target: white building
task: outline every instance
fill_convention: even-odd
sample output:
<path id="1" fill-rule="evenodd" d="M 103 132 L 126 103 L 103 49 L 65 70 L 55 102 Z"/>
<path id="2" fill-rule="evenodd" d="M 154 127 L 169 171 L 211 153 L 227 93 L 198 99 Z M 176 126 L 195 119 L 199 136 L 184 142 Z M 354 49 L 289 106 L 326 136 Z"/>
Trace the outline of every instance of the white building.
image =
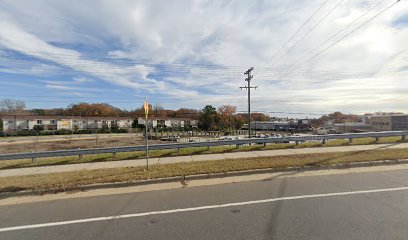
<path id="1" fill-rule="evenodd" d="M 180 128 L 189 127 L 196 128 L 198 124 L 198 120 L 196 120 L 185 118 L 159 118 L 153 117 L 155 118 L 149 118 L 148 120 L 150 124 L 151 124 L 153 128 L 161 127 L 174 128 Z M 138 124 L 141 125 L 145 125 L 146 120 L 142 117 L 138 117 Z"/>
<path id="2" fill-rule="evenodd" d="M 130 117 L 91 117 L 67 116 L 28 116 L 8 115 L 0 116 L 0 120 L 2 124 L 2 131 L 6 132 L 10 132 L 26 130 L 78 130 L 95 129 L 110 128 L 116 126 L 121 129 L 125 128 L 131 128 L 133 123 L 134 119 Z"/>

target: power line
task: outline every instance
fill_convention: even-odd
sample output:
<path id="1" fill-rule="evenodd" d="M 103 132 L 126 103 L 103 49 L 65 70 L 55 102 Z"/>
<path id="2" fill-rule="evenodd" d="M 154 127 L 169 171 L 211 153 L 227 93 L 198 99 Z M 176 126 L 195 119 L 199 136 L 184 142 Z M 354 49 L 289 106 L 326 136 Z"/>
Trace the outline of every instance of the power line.
<path id="1" fill-rule="evenodd" d="M 216 75 L 218 76 L 223 73 L 227 73 L 223 75 L 226 75 L 231 74 L 231 78 L 232 77 L 236 75 L 237 71 L 222 70 L 218 71 L 219 72 L 212 70 L 208 69 L 210 70 L 196 72 L 199 74 L 203 73 L 212 75 Z M 375 73 L 363 72 L 348 72 L 342 71 L 338 72 L 330 71 L 314 71 L 315 74 L 334 74 L 338 73 L 343 74 L 373 74 Z M 259 75 L 260 76 L 265 75 L 268 73 L 275 75 L 275 71 L 277 70 L 281 71 L 288 70 L 288 68 L 280 67 L 282 68 L 267 69 L 263 70 Z M 170 70 L 164 70 L 160 69 L 156 72 L 161 73 L 176 73 L 178 69 Z M 23 60 L 13 60 L 8 59 L 7 62 L 8 63 L 12 62 L 17 63 L 28 63 Z M 111 69 L 124 70 L 119 66 L 115 66 L 115 68 L 103 68 L 103 73 L 106 73 L 105 69 Z M 84 74 L 97 73 L 101 73 L 102 71 L 94 70 L 93 70 L 89 72 L 91 73 L 86 73 Z M 88 65 L 86 66 L 99 67 L 98 65 L 97 65 Z M 6 59 L 1 59 L 1 56 L 0 58 L 0 64 L 2 60 L 3 61 L 6 62 Z M 74 71 L 80 72 L 84 71 L 74 69 Z M 309 71 L 303 70 L 306 73 L 309 73 Z M 300 73 L 302 72 L 302 70 L 296 71 Z M 396 72 L 399 69 L 395 69 Z M 393 72 L 389 72 L 387 73 L 391 73 Z M 1 72 L 1 67 L 0 70 Z"/>
<path id="2" fill-rule="evenodd" d="M 89 55 L 87 52 L 86 56 L 73 56 L 72 54 L 56 53 L 51 53 L 36 51 L 29 51 L 11 50 L 9 49 L 4 52 L 16 52 L 19 54 L 31 57 L 32 58 L 42 58 L 45 56 L 37 56 L 42 55 L 55 56 L 62 60 L 69 60 L 92 61 L 97 61 L 101 59 L 116 62 L 128 62 L 132 67 L 133 64 L 156 65 L 161 65 L 165 66 L 168 65 L 181 66 L 181 67 L 185 66 L 189 66 L 189 67 L 193 66 L 201 68 L 201 67 L 218 68 L 227 67 L 229 68 L 242 69 L 242 66 L 236 65 L 227 65 L 229 66 L 224 65 L 207 63 L 193 63 L 171 62 L 172 63 L 166 62 L 161 62 L 153 61 L 150 59 L 128 59 L 107 57 L 105 56 L 100 57 L 97 55 Z M 9 55 L 2 54 L 0 51 L 0 56 L 4 56 L 9 57 Z M 96 59 L 88 58 L 88 56 L 95 56 Z M 106 62 L 100 62 L 103 63 L 108 63 Z M 68 49 L 65 50 L 69 51 Z"/>
<path id="3" fill-rule="evenodd" d="M 322 18 L 299 39 L 290 47 L 286 50 L 283 56 L 282 56 L 272 63 L 272 67 L 273 66 L 282 59 L 293 49 L 305 38 L 322 23 L 337 7 L 345 1 L 346 0 L 341 0 Z"/>
<path id="4" fill-rule="evenodd" d="M 304 63 L 299 64 L 303 59 L 315 51 L 343 32 L 352 25 L 373 10 L 383 3 L 386 0 L 382 0 L 377 4 L 373 6 L 352 21 L 343 28 L 334 34 L 311 50 L 305 54 L 299 59 L 294 63 L 288 67 L 286 68 L 289 69 L 298 64 L 300 65 L 294 68 L 295 69 L 288 71 L 290 72 L 284 75 L 285 76 L 294 71 L 300 66 L 304 64 Z M 364 23 L 355 29 L 340 40 L 341 41 L 342 40 L 361 27 L 379 15 L 375 15 L 374 18 L 372 18 L 367 22 Z M 398 0 L 388 8 L 385 9 L 387 10 L 394 5 L 400 1 L 401 0 Z M 338 40 L 333 45 L 333 46 L 340 41 Z M 380 14 L 382 13 L 381 11 Z"/>
<path id="5" fill-rule="evenodd" d="M 6 66 L 11 63 L 22 64 L 36 63 L 34 64 L 47 64 L 51 63 L 52 65 L 56 64 L 66 68 L 81 67 L 88 67 L 103 68 L 99 70 L 100 72 L 107 69 L 110 70 L 142 70 L 146 67 L 148 67 L 165 72 L 165 71 L 170 72 L 170 70 L 177 71 L 183 70 L 188 71 L 194 70 L 210 72 L 216 70 L 233 72 L 237 73 L 239 71 L 234 68 L 223 66 L 213 67 L 209 67 L 203 66 L 194 68 L 186 66 L 172 66 L 171 64 L 156 66 L 158 65 L 153 66 L 145 65 L 141 66 L 131 65 L 116 65 L 109 63 L 92 61 L 94 62 L 89 62 L 85 60 L 79 59 L 63 59 L 63 62 L 58 59 L 45 59 L 41 58 L 37 60 L 35 59 L 21 59 L 9 57 L 4 57 L 0 56 L 0 60 L 2 60 Z"/>
<path id="6" fill-rule="evenodd" d="M 386 8 L 377 14 L 372 17 L 368 20 L 347 34 L 324 49 L 320 51 L 304 62 L 303 64 L 308 62 L 312 60 L 332 47 L 352 34 L 356 31 L 370 22 L 383 13 L 391 8 L 399 2 L 401 1 L 399 0 L 397 0 L 397 1 Z"/>
<path id="7" fill-rule="evenodd" d="M 310 16 L 309 17 L 299 28 L 295 33 L 291 35 L 291 36 L 282 46 L 279 50 L 275 52 L 271 58 L 267 60 L 267 61 L 262 67 L 264 66 L 274 59 L 280 51 L 286 47 L 289 42 L 293 40 L 293 39 L 306 25 L 317 13 L 327 2 L 329 0 L 325 0 L 314 13 Z"/>
<path id="8" fill-rule="evenodd" d="M 330 112 L 326 113 L 318 113 L 302 112 L 298 112 L 280 111 L 269 111 L 259 110 L 253 113 L 260 113 L 277 114 L 281 114 L 298 115 L 314 115 L 319 116 L 326 115 Z M 237 111 L 237 113 L 245 113 L 245 111 Z"/>

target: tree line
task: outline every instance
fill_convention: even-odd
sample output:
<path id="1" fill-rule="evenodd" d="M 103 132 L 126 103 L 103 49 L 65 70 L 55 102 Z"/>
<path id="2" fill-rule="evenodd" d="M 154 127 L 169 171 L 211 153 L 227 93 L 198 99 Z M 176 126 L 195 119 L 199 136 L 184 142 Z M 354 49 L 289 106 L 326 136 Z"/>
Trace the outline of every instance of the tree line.
<path id="1" fill-rule="evenodd" d="M 114 116 L 117 117 L 127 117 L 136 118 L 144 116 L 144 110 L 143 106 L 130 110 L 121 109 L 106 103 L 81 103 L 71 104 L 65 108 L 61 108 L 41 109 L 39 108 L 27 110 L 25 102 L 20 100 L 4 99 L 0 101 L 0 114 L 21 115 L 56 116 L 108 117 Z M 248 120 L 248 113 L 237 113 L 237 106 L 227 105 L 220 106 L 218 109 L 211 105 L 206 106 L 200 110 L 188 108 L 181 108 L 176 110 L 166 109 L 159 105 L 149 105 L 149 112 L 151 117 L 164 118 L 185 118 L 197 120 L 199 128 L 203 130 L 227 130 L 240 129 Z M 328 122 L 338 123 L 353 122 L 358 122 L 360 118 L 354 114 L 344 114 L 340 112 L 334 112 L 314 119 L 310 119 L 311 126 L 316 128 L 324 126 Z M 271 117 L 262 113 L 251 113 L 251 121 L 267 121 L 276 120 L 279 118 Z"/>
<path id="2" fill-rule="evenodd" d="M 49 116 L 71 116 L 94 117 L 127 117 L 136 118 L 144 116 L 145 112 L 143 106 L 137 108 L 132 110 L 121 109 L 106 103 L 81 103 L 71 104 L 64 108 L 59 108 L 43 109 L 44 108 L 26 109 L 25 102 L 18 100 L 5 99 L 0 101 L 0 114 L 7 115 L 26 115 Z M 198 120 L 198 127 L 203 130 L 211 131 L 240 129 L 246 123 L 248 118 L 248 114 L 237 112 L 237 106 L 227 105 L 220 106 L 217 110 L 213 105 L 208 105 L 200 110 L 188 108 L 181 108 L 176 110 L 166 109 L 159 105 L 149 105 L 149 116 L 155 118 L 185 118 Z M 254 121 L 268 121 L 272 119 L 269 116 L 262 113 L 251 113 L 251 119 Z"/>

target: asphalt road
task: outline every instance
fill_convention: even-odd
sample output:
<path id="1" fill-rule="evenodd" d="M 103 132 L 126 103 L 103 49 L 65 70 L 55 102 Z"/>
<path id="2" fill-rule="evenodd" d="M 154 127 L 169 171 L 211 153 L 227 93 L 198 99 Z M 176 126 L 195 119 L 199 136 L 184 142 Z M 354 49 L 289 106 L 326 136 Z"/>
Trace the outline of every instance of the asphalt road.
<path id="1" fill-rule="evenodd" d="M 0 239 L 40 239 L 44 240 L 61 239 L 237 239 L 408 239 L 408 170 L 386 171 L 317 176 L 274 178 L 267 180 L 208 186 L 94 197 L 59 200 L 44 202 L 5 206 L 0 206 Z"/>

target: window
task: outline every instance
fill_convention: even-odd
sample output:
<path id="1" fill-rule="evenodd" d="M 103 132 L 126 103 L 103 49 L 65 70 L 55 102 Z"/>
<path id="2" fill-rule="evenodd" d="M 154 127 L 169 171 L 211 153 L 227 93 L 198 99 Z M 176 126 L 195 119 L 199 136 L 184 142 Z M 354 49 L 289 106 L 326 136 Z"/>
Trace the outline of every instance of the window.
<path id="1" fill-rule="evenodd" d="M 50 124 L 53 125 L 57 124 L 56 123 L 56 120 L 50 120 Z"/>
<path id="2" fill-rule="evenodd" d="M 9 120 L 8 123 L 8 124 L 12 124 L 13 122 L 13 120 Z"/>
<path id="3" fill-rule="evenodd" d="M 42 124 L 42 120 L 37 120 L 37 124 Z"/>

